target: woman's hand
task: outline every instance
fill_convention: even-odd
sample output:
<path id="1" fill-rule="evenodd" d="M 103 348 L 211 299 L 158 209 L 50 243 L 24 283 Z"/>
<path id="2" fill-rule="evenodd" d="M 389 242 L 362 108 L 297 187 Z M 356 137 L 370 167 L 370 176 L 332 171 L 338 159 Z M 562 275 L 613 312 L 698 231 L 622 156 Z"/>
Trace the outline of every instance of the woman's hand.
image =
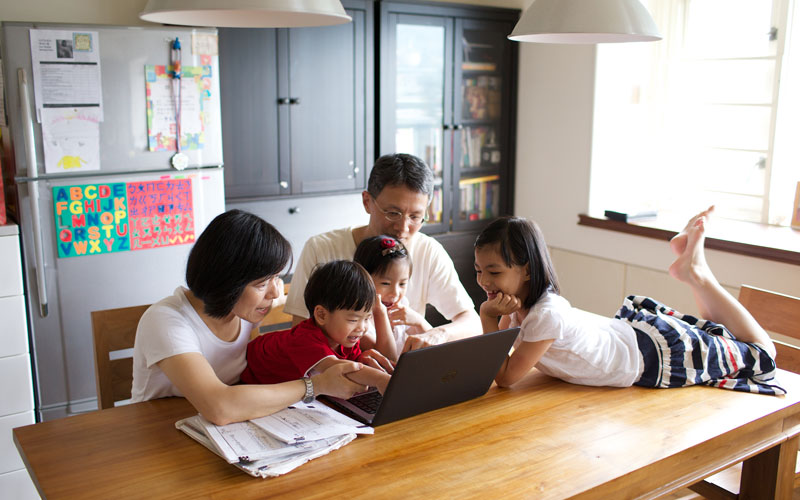
<path id="1" fill-rule="evenodd" d="M 365 365 L 382 371 L 389 374 L 392 374 L 394 370 L 394 366 L 392 362 L 378 351 L 374 349 L 368 349 L 362 353 L 358 359 L 358 361 Z"/>
<path id="2" fill-rule="evenodd" d="M 480 316 L 496 317 L 510 314 L 520 309 L 522 304 L 519 298 L 513 295 L 501 293 L 498 293 L 495 297 L 484 302 L 480 307 Z"/>
<path id="3" fill-rule="evenodd" d="M 311 378 L 315 389 L 315 394 L 324 394 L 345 399 L 352 397 L 356 393 L 365 391 L 368 388 L 364 385 L 356 383 L 345 376 L 359 371 L 364 366 L 359 363 L 348 361 L 341 360 L 326 369 L 320 374 Z"/>

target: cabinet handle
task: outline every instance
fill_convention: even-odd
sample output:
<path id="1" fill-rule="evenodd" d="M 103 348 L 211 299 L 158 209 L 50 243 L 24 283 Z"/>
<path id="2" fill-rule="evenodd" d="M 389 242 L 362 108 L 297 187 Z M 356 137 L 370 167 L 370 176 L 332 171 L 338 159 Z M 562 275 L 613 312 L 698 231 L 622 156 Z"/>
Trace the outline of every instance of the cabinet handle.
<path id="1" fill-rule="evenodd" d="M 285 189 L 289 188 L 287 187 L 289 186 L 287 181 L 280 181 L 279 185 L 280 185 L 281 188 Z"/>
<path id="2" fill-rule="evenodd" d="M 277 102 L 279 105 L 283 105 L 290 104 L 290 99 L 288 98 L 282 97 L 284 98 L 279 98 L 278 97 Z"/>
<path id="3" fill-rule="evenodd" d="M 464 128 L 465 127 L 461 124 L 457 124 L 459 125 L 455 125 L 454 128 L 457 130 L 463 130 Z"/>
<path id="4" fill-rule="evenodd" d="M 450 130 L 451 128 L 452 127 L 448 124 L 444 124 L 443 127 L 444 130 Z"/>
<path id="5" fill-rule="evenodd" d="M 296 105 L 300 104 L 300 98 L 296 97 L 294 98 L 290 98 L 289 100 L 289 104 L 292 105 Z"/>
<path id="6" fill-rule="evenodd" d="M 300 212 L 300 207 L 290 207 L 287 211 L 291 214 L 296 214 Z"/>

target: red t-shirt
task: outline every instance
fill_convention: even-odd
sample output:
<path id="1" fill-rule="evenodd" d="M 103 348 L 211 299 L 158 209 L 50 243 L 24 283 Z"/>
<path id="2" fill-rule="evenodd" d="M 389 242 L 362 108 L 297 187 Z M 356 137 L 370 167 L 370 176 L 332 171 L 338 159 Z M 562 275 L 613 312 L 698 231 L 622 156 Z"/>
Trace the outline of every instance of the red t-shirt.
<path id="1" fill-rule="evenodd" d="M 270 384 L 296 380 L 306 376 L 309 370 L 321 360 L 330 356 L 346 360 L 356 360 L 361 354 L 360 344 L 356 343 L 351 349 L 340 345 L 336 351 L 330 348 L 327 337 L 312 319 L 307 319 L 290 329 L 263 334 L 249 342 L 246 355 L 247 365 L 240 377 L 241 382 L 249 384 Z"/>

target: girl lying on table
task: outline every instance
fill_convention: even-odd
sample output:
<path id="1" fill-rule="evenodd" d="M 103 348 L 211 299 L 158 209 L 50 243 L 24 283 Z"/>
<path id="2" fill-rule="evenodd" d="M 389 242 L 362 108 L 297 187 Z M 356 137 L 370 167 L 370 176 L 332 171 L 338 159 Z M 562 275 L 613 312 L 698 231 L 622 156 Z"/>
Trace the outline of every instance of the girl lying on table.
<path id="1" fill-rule="evenodd" d="M 691 219 L 684 230 L 671 240 L 670 245 L 677 258 L 669 269 L 671 275 L 691 287 L 703 319 L 682 314 L 650 298 L 638 296 L 628 296 L 614 318 L 605 318 L 575 309 L 560 294 L 556 276 L 543 236 L 535 224 L 522 218 L 506 217 L 492 222 L 478 237 L 475 244 L 475 268 L 479 285 L 486 291 L 488 299 L 479 308 L 484 333 L 501 329 L 520 325 L 521 331 L 513 352 L 503 364 L 496 378 L 498 385 L 509 386 L 520 380 L 535 366 L 544 373 L 574 384 L 624 387 L 634 385 L 665 388 L 702 384 L 744 391 L 771 394 L 786 394 L 775 380 L 775 348 L 770 338 L 743 306 L 721 287 L 706 262 L 704 252 L 705 225 L 713 206 Z"/>

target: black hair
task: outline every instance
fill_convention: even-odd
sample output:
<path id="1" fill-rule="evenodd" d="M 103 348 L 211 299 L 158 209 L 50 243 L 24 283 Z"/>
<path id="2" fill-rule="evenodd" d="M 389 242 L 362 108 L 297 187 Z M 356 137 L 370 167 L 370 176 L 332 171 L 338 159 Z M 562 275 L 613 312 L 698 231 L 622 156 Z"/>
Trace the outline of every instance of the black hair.
<path id="1" fill-rule="evenodd" d="M 309 314 L 313 317 L 315 306 L 320 305 L 331 312 L 341 309 L 361 311 L 371 310 L 374 304 L 376 293 L 372 280 L 369 274 L 360 264 L 345 260 L 334 260 L 316 267 L 310 275 L 304 291 L 304 300 Z"/>
<path id="2" fill-rule="evenodd" d="M 221 319 L 230 313 L 247 285 L 255 280 L 276 275 L 291 265 L 292 253 L 290 244 L 273 226 L 254 214 L 238 210 L 231 210 L 216 216 L 197 239 L 189 255 L 186 270 L 186 283 L 193 294 L 203 302 L 205 314 Z"/>
<path id="3" fill-rule="evenodd" d="M 560 294 L 560 286 L 543 236 L 539 227 L 535 223 L 524 218 L 506 216 L 497 219 L 490 223 L 477 237 L 474 247 L 478 249 L 494 244 L 498 244 L 501 257 L 507 266 L 517 265 L 522 266 L 530 263 L 530 287 L 528 295 L 523 305 L 526 310 L 536 304 L 545 291 L 550 290 L 557 294 Z"/>
<path id="4" fill-rule="evenodd" d="M 370 174 L 366 191 L 376 199 L 385 186 L 404 186 L 411 190 L 428 196 L 429 202 L 433 192 L 433 173 L 424 161 L 413 155 L 401 153 L 383 155 L 375 161 Z"/>
<path id="5" fill-rule="evenodd" d="M 353 261 L 361 264 L 370 275 L 383 275 L 394 260 L 402 259 L 406 260 L 409 268 L 409 276 L 412 271 L 412 264 L 406 248 L 400 241 L 390 236 L 383 235 L 363 239 L 359 244 L 354 254 Z"/>

